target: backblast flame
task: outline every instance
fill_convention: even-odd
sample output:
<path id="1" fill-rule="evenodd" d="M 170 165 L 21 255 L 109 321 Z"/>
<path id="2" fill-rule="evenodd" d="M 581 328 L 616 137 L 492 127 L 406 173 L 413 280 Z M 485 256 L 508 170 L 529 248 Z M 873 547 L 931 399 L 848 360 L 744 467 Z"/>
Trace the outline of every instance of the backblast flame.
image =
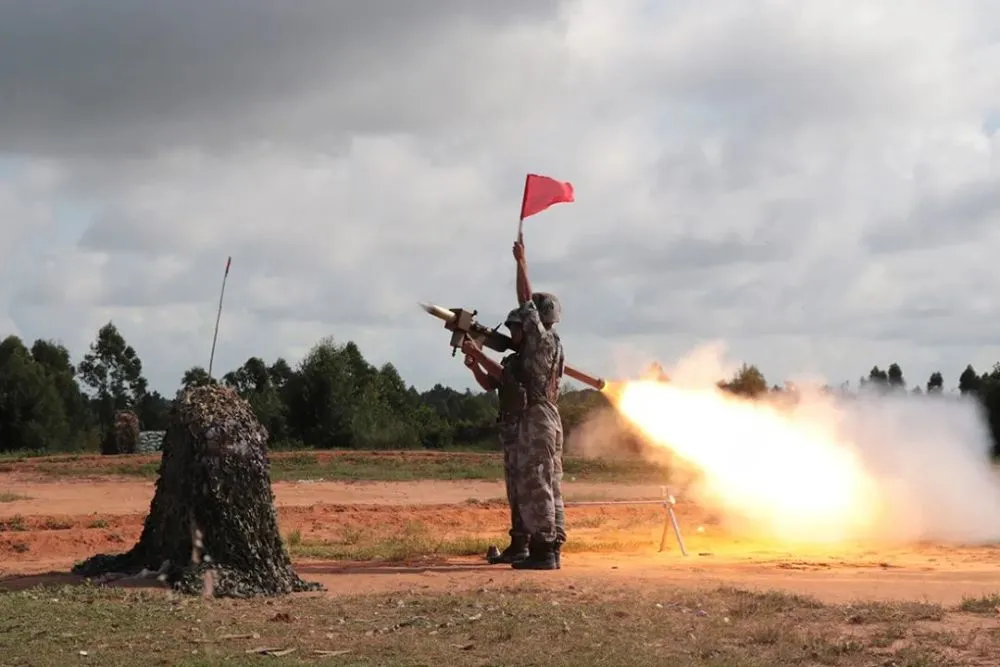
<path id="1" fill-rule="evenodd" d="M 740 399 L 716 389 L 685 389 L 649 379 L 613 387 L 607 392 L 623 416 L 640 430 L 652 444 L 671 450 L 703 473 L 704 499 L 741 518 L 760 537 L 796 542 L 834 542 L 871 537 L 879 515 L 877 487 L 850 446 L 837 440 L 836 435 L 818 426 L 816 420 L 796 419 L 773 406 Z"/>

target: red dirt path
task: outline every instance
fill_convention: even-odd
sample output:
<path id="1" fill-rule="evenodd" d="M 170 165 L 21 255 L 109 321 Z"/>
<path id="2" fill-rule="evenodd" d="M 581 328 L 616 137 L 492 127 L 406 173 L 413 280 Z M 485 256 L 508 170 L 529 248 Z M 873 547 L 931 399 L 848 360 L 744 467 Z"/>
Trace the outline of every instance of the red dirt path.
<path id="1" fill-rule="evenodd" d="M 663 511 L 656 507 L 571 507 L 567 512 L 570 534 L 585 542 L 626 540 L 631 548 L 612 553 L 566 553 L 564 569 L 554 573 L 525 573 L 487 565 L 475 558 L 438 559 L 398 565 L 297 560 L 296 566 L 306 578 L 323 582 L 332 594 L 371 591 L 476 589 L 528 578 L 543 583 L 587 589 L 615 586 L 716 586 L 723 583 L 746 587 L 787 589 L 838 602 L 856 599 L 927 599 L 953 605 L 965 597 L 1000 592 L 1000 548 L 933 545 L 846 547 L 792 553 L 772 547 L 741 542 L 717 533 L 699 509 L 678 505 L 677 510 L 691 555 L 679 555 L 671 535 L 667 553 L 657 554 Z M 0 472 L 0 492 L 23 495 L 29 498 L 0 504 L 0 590 L 38 583 L 40 573 L 67 571 L 72 563 L 93 553 L 126 550 L 138 537 L 153 491 L 153 483 L 132 478 L 39 480 L 31 472 L 32 463 L 4 464 L 8 472 Z M 397 531 L 416 523 L 440 536 L 501 536 L 508 516 L 503 503 L 474 504 L 469 499 L 492 500 L 503 495 L 502 483 L 472 481 L 454 482 L 429 481 L 397 483 L 274 483 L 282 534 L 299 531 L 304 541 L 319 542 L 342 537 L 345 531 Z M 656 497 L 658 488 L 568 482 L 567 499 Z"/>

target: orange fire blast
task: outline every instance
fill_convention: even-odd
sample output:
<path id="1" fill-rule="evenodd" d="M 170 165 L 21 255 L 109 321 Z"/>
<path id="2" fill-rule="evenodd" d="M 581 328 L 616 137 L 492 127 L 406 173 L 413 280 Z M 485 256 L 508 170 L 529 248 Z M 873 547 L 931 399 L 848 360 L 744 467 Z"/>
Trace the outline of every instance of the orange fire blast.
<path id="1" fill-rule="evenodd" d="M 781 412 L 777 407 L 740 399 L 716 389 L 685 389 L 651 379 L 608 386 L 607 393 L 622 415 L 640 430 L 650 443 L 668 449 L 700 470 L 704 474 L 703 499 L 742 519 L 760 537 L 793 542 L 832 542 L 871 537 L 879 515 L 879 500 L 876 482 L 866 471 L 850 446 L 816 421 Z"/>

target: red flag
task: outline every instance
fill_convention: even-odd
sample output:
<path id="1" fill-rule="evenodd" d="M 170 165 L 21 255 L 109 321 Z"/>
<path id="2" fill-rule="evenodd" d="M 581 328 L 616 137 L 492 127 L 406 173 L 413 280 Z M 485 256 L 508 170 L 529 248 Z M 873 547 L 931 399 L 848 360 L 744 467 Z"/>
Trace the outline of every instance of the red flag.
<path id="1" fill-rule="evenodd" d="M 227 276 L 229 272 L 231 263 L 231 256 L 229 256 L 227 260 L 227 262 L 225 270 L 225 275 Z"/>
<path id="2" fill-rule="evenodd" d="M 528 174 L 526 178 L 521 214 L 521 220 L 545 210 L 554 204 L 575 202 L 573 184 L 556 180 L 549 177 L 533 174 Z"/>

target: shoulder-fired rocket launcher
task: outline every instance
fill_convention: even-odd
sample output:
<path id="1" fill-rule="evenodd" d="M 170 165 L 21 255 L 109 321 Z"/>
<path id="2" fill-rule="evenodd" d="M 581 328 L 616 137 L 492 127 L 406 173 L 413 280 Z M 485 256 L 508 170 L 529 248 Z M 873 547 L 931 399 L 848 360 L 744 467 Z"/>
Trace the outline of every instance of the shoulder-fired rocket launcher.
<path id="1" fill-rule="evenodd" d="M 489 328 L 477 322 L 476 317 L 479 311 L 470 311 L 460 308 L 445 308 L 431 304 L 420 303 L 421 308 L 431 315 L 444 321 L 446 329 L 452 332 L 451 343 L 454 355 L 461 346 L 465 336 L 474 339 L 484 347 L 502 353 L 512 349 L 510 337 L 495 328 Z M 607 385 L 604 379 L 595 377 L 578 370 L 567 364 L 564 368 L 564 374 L 600 391 Z"/>

